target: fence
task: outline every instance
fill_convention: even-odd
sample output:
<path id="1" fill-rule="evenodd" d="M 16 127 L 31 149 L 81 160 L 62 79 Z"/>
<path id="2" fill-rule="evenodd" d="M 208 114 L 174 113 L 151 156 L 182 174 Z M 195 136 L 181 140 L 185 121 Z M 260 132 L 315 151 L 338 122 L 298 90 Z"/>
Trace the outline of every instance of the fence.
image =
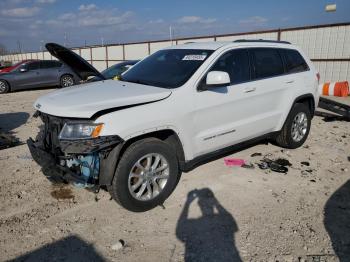
<path id="1" fill-rule="evenodd" d="M 115 44 L 104 46 L 95 46 L 72 48 L 73 51 L 80 55 L 100 71 L 112 65 L 125 60 L 141 59 L 158 50 L 174 44 L 176 45 L 188 42 L 221 41 L 231 41 L 239 39 L 257 39 L 280 40 L 288 41 L 301 47 L 311 59 L 320 73 L 322 82 L 331 81 L 347 80 L 350 81 L 350 22 L 343 23 L 281 29 L 251 32 L 210 36 L 187 38 L 178 39 L 171 41 L 165 40 L 131 43 L 119 44 Z M 53 59 L 49 52 L 45 51 L 41 52 L 33 52 L 0 56 L 0 60 L 16 62 L 27 59 L 42 59 L 49 60 Z"/>

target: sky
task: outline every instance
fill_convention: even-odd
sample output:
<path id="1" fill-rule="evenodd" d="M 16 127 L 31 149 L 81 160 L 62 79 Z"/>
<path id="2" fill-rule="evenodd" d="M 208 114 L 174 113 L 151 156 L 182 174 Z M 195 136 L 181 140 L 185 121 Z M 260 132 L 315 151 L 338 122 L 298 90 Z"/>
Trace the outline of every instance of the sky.
<path id="1" fill-rule="evenodd" d="M 262 0 L 258 1 L 248 0 L 241 1 L 229 0 L 191 0 L 179 0 L 175 1 L 163 0 L 91 0 L 87 1 L 73 0 L 0 0 L 0 44 L 4 44 L 8 51 L 17 51 L 21 46 L 22 52 L 39 51 L 45 42 L 53 42 L 64 44 L 69 47 L 75 47 L 89 45 L 132 42 L 165 39 L 169 39 L 169 27 L 172 26 L 174 38 L 241 32 L 311 25 L 344 22 L 350 22 L 350 0 L 344 0 Z M 337 3 L 337 11 L 330 13 L 324 12 L 325 6 L 330 3 Z"/>

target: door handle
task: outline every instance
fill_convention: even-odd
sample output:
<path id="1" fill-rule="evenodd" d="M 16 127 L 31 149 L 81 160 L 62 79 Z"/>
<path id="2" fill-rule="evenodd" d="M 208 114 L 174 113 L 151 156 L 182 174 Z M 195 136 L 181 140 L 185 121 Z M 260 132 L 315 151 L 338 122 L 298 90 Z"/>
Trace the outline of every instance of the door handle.
<path id="1" fill-rule="evenodd" d="M 289 84 L 290 83 L 294 83 L 294 80 L 290 80 L 285 82 L 285 83 Z"/>
<path id="2" fill-rule="evenodd" d="M 249 88 L 245 88 L 244 91 L 246 93 L 253 92 L 257 89 L 255 87 L 251 87 Z"/>

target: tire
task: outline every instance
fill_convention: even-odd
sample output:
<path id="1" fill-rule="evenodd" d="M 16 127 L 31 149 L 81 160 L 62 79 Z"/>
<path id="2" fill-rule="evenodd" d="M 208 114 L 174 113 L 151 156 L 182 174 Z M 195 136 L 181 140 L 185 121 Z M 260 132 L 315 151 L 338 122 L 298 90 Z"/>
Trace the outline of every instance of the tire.
<path id="1" fill-rule="evenodd" d="M 299 147 L 303 145 L 308 136 L 310 130 L 311 124 L 311 114 L 309 108 L 305 104 L 299 103 L 293 104 L 293 106 L 282 129 L 278 135 L 275 140 L 278 145 L 285 148 L 294 149 Z"/>
<path id="2" fill-rule="evenodd" d="M 168 144 L 158 139 L 152 138 L 148 138 L 136 142 L 128 147 L 122 156 L 116 169 L 112 184 L 108 189 L 113 199 L 123 207 L 130 211 L 137 212 L 141 212 L 149 210 L 161 204 L 166 200 L 176 187 L 180 173 L 176 154 Z M 164 169 L 160 172 L 152 171 L 147 172 L 148 159 L 151 159 L 150 166 L 156 170 Z M 157 164 L 157 156 L 159 156 L 159 161 Z M 152 175 L 148 172 L 154 172 Z M 131 189 L 134 185 L 135 189 Z M 156 181 L 156 186 L 153 182 Z"/>
<path id="3" fill-rule="evenodd" d="M 3 80 L 0 80 L 0 94 L 9 92 L 10 91 L 10 87 L 7 81 Z"/>
<path id="4" fill-rule="evenodd" d="M 75 84 L 74 82 L 74 78 L 70 75 L 66 74 L 66 75 L 61 76 L 60 81 L 60 87 L 62 87 L 62 88 L 71 86 Z"/>

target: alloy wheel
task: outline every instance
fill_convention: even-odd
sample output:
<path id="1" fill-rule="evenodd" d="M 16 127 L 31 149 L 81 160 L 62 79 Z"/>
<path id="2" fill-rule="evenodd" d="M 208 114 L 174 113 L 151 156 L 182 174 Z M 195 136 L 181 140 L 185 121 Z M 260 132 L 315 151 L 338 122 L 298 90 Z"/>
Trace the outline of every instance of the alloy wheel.
<path id="1" fill-rule="evenodd" d="M 62 79 L 62 86 L 64 87 L 68 87 L 74 85 L 74 82 L 72 77 L 70 76 L 64 76 Z"/>
<path id="2" fill-rule="evenodd" d="M 292 138 L 295 142 L 300 142 L 304 137 L 307 131 L 308 126 L 308 122 L 307 115 L 303 112 L 299 112 L 294 118 L 292 124 L 291 132 Z"/>
<path id="3" fill-rule="evenodd" d="M 139 159 L 133 166 L 130 171 L 128 181 L 128 185 L 129 191 L 134 198 L 138 200 L 143 201 L 151 200 L 158 196 L 163 190 L 169 178 L 169 174 L 170 170 L 168 161 L 160 154 L 156 153 L 152 153 L 144 156 Z"/>

